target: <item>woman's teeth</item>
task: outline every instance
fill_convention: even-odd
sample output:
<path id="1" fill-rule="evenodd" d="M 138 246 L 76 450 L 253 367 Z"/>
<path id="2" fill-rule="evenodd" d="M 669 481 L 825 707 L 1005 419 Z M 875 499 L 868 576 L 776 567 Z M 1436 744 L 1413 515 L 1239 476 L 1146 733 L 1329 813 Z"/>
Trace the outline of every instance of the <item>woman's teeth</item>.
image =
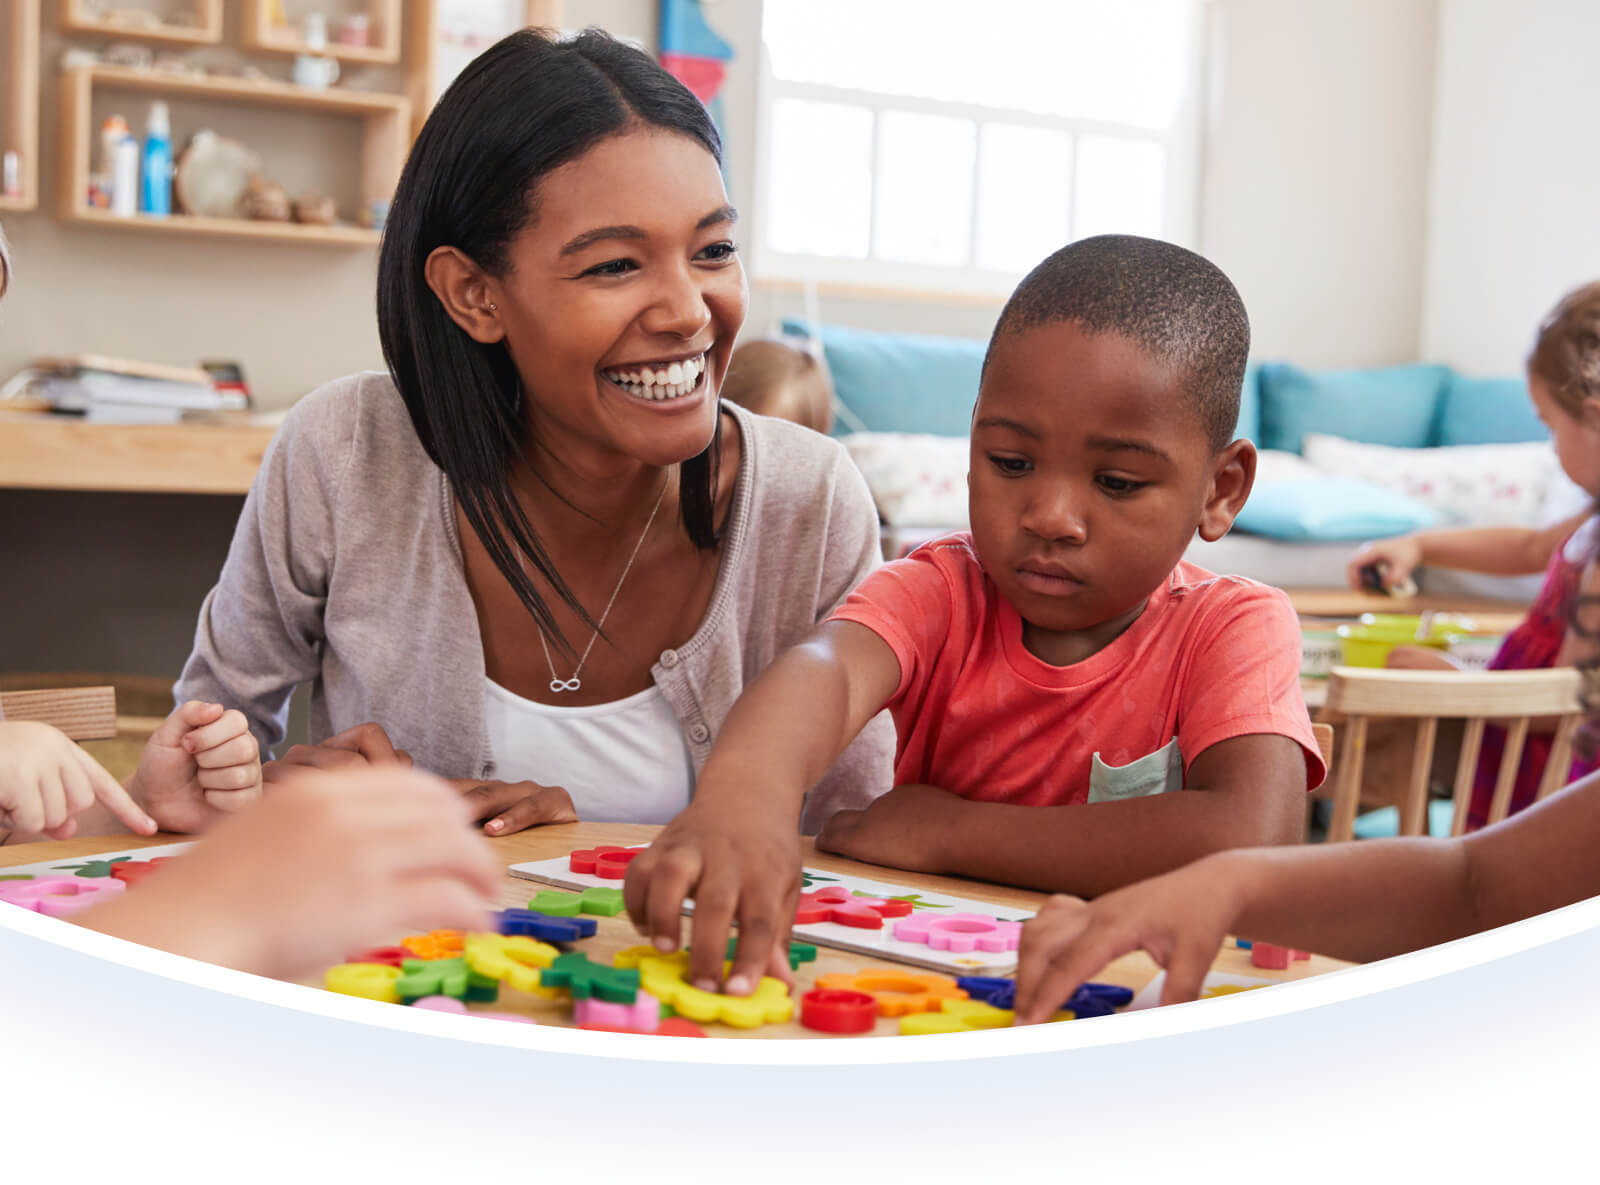
<path id="1" fill-rule="evenodd" d="M 706 368 L 706 356 L 703 354 L 694 358 L 662 367 L 648 367 L 619 371 L 604 371 L 605 377 L 635 397 L 654 401 L 669 400 L 687 395 L 697 388 Z"/>

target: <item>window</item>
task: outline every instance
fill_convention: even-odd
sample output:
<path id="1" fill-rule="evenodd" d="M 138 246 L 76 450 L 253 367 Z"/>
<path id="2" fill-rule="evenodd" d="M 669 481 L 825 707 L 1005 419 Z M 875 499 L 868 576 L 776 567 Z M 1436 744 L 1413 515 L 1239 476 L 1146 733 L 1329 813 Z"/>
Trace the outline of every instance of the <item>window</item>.
<path id="1" fill-rule="evenodd" d="M 1027 268 L 1072 239 L 1116 230 L 1190 242 L 1193 234 L 1201 0 L 764 0 L 756 234 L 751 265 L 758 278 L 1005 293 Z"/>

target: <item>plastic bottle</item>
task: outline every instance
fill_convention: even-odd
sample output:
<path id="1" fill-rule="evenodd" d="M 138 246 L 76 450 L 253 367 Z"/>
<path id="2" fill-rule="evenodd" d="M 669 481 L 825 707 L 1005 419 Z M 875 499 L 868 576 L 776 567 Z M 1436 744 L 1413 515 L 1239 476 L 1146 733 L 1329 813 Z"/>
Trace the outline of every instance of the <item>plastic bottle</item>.
<path id="1" fill-rule="evenodd" d="M 102 126 L 100 136 L 100 154 L 97 168 L 90 176 L 89 206 L 94 209 L 111 209 L 114 186 L 115 162 L 117 148 L 121 141 L 129 135 L 129 128 L 123 116 L 119 114 L 107 117 Z"/>
<path id="2" fill-rule="evenodd" d="M 144 213 L 157 216 L 167 216 L 171 211 L 172 175 L 172 159 L 169 112 L 165 102 L 158 100 L 151 104 L 147 121 L 143 160 L 142 209 Z"/>
<path id="3" fill-rule="evenodd" d="M 140 152 L 138 142 L 131 134 L 125 134 L 114 148 L 111 182 L 111 212 L 122 217 L 134 217 L 138 211 L 140 192 Z"/>

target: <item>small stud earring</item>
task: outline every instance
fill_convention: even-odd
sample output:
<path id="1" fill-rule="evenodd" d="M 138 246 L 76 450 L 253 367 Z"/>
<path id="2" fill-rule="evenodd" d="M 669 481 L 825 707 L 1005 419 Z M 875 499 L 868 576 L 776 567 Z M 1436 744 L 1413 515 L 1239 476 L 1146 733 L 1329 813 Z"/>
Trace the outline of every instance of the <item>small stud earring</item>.
<path id="1" fill-rule="evenodd" d="M 497 311 L 498 307 L 495 303 L 491 302 L 488 306 L 488 310 L 492 313 Z"/>

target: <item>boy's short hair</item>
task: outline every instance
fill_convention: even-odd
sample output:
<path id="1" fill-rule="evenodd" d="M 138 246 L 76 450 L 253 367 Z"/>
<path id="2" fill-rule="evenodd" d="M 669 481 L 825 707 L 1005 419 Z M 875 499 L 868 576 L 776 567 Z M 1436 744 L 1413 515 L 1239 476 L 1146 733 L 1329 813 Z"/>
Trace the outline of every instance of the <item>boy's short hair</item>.
<path id="1" fill-rule="evenodd" d="M 1250 345 L 1249 321 L 1240 295 L 1225 273 L 1204 257 L 1169 242 L 1128 235 L 1102 235 L 1077 241 L 1051 254 L 1022 280 L 1002 311 L 987 351 L 991 355 L 1002 336 L 1061 321 L 1074 321 L 1090 334 L 1117 333 L 1139 344 L 1157 358 L 1182 370 L 1192 406 L 1216 451 L 1230 442 L 1237 424 L 1241 391 Z"/>

